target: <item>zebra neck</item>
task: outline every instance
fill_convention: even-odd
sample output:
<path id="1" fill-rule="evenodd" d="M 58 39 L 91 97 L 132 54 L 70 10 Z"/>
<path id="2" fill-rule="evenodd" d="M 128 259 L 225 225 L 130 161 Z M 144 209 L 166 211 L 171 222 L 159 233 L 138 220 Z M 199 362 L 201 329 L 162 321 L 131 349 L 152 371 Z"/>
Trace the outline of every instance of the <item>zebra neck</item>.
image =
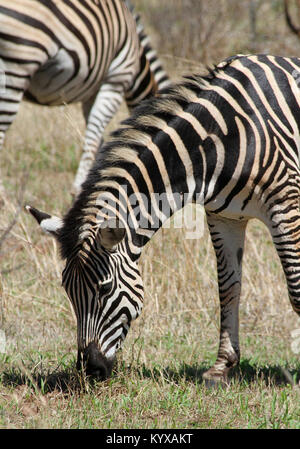
<path id="1" fill-rule="evenodd" d="M 89 218 L 87 225 L 87 231 L 101 227 L 106 220 L 122 224 L 126 230 L 126 237 L 125 242 L 132 259 L 138 259 L 144 246 L 172 215 L 186 205 L 194 200 L 195 188 L 194 177 L 188 176 L 187 169 L 183 164 L 174 165 L 174 157 L 163 158 L 158 148 L 166 146 L 165 140 L 169 136 L 165 135 L 160 138 L 159 146 L 149 139 L 143 151 L 138 155 L 132 149 L 126 148 L 123 155 L 120 148 L 116 149 L 119 164 L 101 170 L 100 180 L 94 186 L 97 190 L 89 198 L 89 205 L 85 208 L 85 216 Z M 96 222 L 94 227 L 90 227 L 91 216 L 96 213 Z M 122 155 L 126 162 L 122 163 Z M 155 153 L 156 158 L 152 159 Z"/>
<path id="2" fill-rule="evenodd" d="M 178 210 L 190 202 L 204 203 L 207 193 L 211 194 L 207 187 L 206 178 L 208 174 L 214 173 L 215 157 L 209 165 L 205 159 L 205 143 L 211 124 L 212 118 L 207 112 L 207 107 L 197 106 L 197 119 L 195 115 L 195 107 L 202 99 L 198 97 L 202 94 L 200 80 L 188 80 L 186 85 L 180 85 L 168 94 L 168 98 L 162 97 L 144 101 L 111 137 L 110 141 L 105 144 L 98 153 L 94 164 L 83 187 L 81 194 L 65 218 L 63 230 L 60 237 L 63 257 L 68 257 L 74 247 L 86 239 L 93 239 L 103 222 L 108 218 L 116 218 L 125 224 L 128 249 L 134 258 L 138 258 L 144 246 L 161 226 Z"/>
<path id="3" fill-rule="evenodd" d="M 109 221 L 111 229 L 117 226 L 125 227 L 126 233 L 125 241 L 121 246 L 122 248 L 126 247 L 126 251 L 130 256 L 134 260 L 138 259 L 144 247 L 154 235 L 175 212 L 179 210 L 186 204 L 192 201 L 192 195 L 188 193 L 173 192 L 170 188 L 165 189 L 158 192 L 145 193 L 138 190 L 132 190 L 132 185 L 125 183 L 117 183 L 111 180 L 107 184 L 107 188 L 101 192 L 97 192 L 97 198 L 94 204 L 89 204 L 85 209 L 85 220 L 80 229 L 81 241 L 90 241 L 89 246 L 96 237 L 98 230 Z M 140 182 L 136 180 L 136 187 Z"/>

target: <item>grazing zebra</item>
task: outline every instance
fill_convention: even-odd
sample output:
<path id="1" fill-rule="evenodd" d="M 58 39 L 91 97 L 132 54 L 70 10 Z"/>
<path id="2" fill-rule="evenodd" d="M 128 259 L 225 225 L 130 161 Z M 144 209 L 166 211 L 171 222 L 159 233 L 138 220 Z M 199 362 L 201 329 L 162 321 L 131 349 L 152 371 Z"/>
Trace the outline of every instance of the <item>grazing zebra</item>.
<path id="1" fill-rule="evenodd" d="M 96 152 L 101 143 L 104 130 L 125 97 L 129 107 L 133 107 L 141 101 L 169 84 L 169 80 L 146 36 L 138 16 L 134 16 L 128 7 L 128 1 L 118 0 L 86 0 L 78 2 L 71 0 L 35 0 L 0 0 L 0 148 L 2 147 L 6 131 L 15 118 L 22 98 L 38 104 L 50 106 L 77 102 L 81 102 L 86 123 L 86 131 L 83 152 L 73 186 L 74 193 L 78 193 Z"/>
<path id="2" fill-rule="evenodd" d="M 220 304 L 220 341 L 216 363 L 203 375 L 207 379 L 225 379 L 230 368 L 238 364 L 240 357 L 238 319 L 245 231 L 248 220 L 252 218 L 260 219 L 270 231 L 286 277 L 290 301 L 294 310 L 300 315 L 300 232 L 299 191 L 300 59 L 279 57 L 268 55 L 238 55 L 222 62 L 205 76 L 187 76 L 181 82 L 170 88 L 163 98 L 155 98 L 148 100 L 136 108 L 131 118 L 125 121 L 98 155 L 78 199 L 63 219 L 44 214 L 29 206 L 27 208 L 45 231 L 56 236 L 66 265 L 62 275 L 64 287 L 73 305 L 77 317 L 78 331 L 78 366 L 83 362 L 88 373 L 104 377 L 109 374 L 117 350 L 126 336 L 131 322 L 140 314 L 143 303 L 143 287 L 137 263 L 143 248 L 168 217 L 188 203 L 194 202 L 204 205 L 217 263 Z"/>

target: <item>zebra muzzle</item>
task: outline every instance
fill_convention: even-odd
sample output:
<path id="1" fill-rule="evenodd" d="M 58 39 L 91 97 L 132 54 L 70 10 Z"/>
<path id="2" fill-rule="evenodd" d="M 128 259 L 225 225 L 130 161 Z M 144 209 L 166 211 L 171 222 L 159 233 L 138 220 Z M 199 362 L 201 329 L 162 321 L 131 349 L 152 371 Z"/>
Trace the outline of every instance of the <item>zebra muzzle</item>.
<path id="1" fill-rule="evenodd" d="M 97 345 L 95 342 L 91 342 L 82 352 L 78 350 L 78 357 L 76 366 L 78 370 L 83 369 L 86 375 L 96 378 L 100 380 L 103 380 L 109 377 L 111 373 L 113 365 L 113 361 L 108 360 L 99 350 Z"/>

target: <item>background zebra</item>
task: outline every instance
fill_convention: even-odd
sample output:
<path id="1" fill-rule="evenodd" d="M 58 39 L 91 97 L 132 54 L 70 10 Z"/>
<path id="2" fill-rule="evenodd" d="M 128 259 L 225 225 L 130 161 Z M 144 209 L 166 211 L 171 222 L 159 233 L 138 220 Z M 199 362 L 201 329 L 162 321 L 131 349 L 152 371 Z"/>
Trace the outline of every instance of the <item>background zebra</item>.
<path id="1" fill-rule="evenodd" d="M 245 230 L 249 219 L 257 218 L 264 222 L 270 231 L 284 270 L 291 303 L 294 310 L 300 315 L 300 269 L 299 160 L 299 115 L 300 93 L 296 74 L 300 73 L 300 59 L 264 55 L 246 56 L 239 55 L 221 63 L 205 77 L 191 76 L 171 89 L 164 98 L 154 98 L 137 107 L 133 116 L 125 122 L 98 156 L 79 197 L 63 220 L 40 212 L 32 207 L 27 207 L 44 230 L 56 236 L 60 244 L 62 257 L 67 260 L 63 275 L 63 285 L 72 303 L 77 317 L 78 367 L 83 361 L 88 373 L 104 377 L 109 374 L 117 350 L 126 336 L 131 322 L 140 314 L 143 303 L 143 288 L 137 263 L 142 249 L 169 216 L 184 206 L 186 202 L 196 202 L 204 205 L 211 237 L 217 260 L 221 318 L 219 351 L 215 364 L 203 376 L 209 379 L 225 379 L 230 368 L 238 364 L 240 356 L 238 325 L 238 318 Z M 164 193 L 168 204 L 156 200 Z"/>
<path id="2" fill-rule="evenodd" d="M 0 103 L 0 148 L 2 147 L 6 131 L 15 118 L 22 97 L 37 104 L 51 106 L 81 101 L 86 122 L 86 131 L 82 156 L 73 186 L 74 193 L 78 193 L 81 184 L 94 158 L 94 154 L 101 143 L 104 129 L 119 107 L 124 97 L 131 108 L 145 98 L 168 85 L 169 80 L 147 38 L 138 17 L 132 15 L 128 8 L 129 1 L 111 0 L 107 1 L 87 0 L 79 2 L 64 0 L 58 2 L 50 0 L 38 0 L 34 2 L 30 0 L 0 0 L 0 22 L 1 26 L 0 39 L 1 82 Z"/>

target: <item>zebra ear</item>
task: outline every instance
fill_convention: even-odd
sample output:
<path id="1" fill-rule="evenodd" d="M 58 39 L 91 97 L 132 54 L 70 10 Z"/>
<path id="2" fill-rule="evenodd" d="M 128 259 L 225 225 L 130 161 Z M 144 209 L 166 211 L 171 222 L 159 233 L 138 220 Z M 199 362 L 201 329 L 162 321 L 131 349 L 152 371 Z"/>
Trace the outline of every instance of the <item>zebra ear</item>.
<path id="1" fill-rule="evenodd" d="M 46 213 L 42 212 L 37 209 L 28 205 L 24 207 L 36 220 L 40 226 L 43 231 L 55 237 L 57 237 L 60 229 L 62 228 L 63 224 L 63 220 L 55 216 L 52 216 Z"/>
<path id="2" fill-rule="evenodd" d="M 102 225 L 99 230 L 99 236 L 101 245 L 105 248 L 109 250 L 113 250 L 117 244 L 121 242 L 124 237 L 126 232 L 124 227 L 121 221 L 117 219 L 110 219 L 105 221 Z"/>

